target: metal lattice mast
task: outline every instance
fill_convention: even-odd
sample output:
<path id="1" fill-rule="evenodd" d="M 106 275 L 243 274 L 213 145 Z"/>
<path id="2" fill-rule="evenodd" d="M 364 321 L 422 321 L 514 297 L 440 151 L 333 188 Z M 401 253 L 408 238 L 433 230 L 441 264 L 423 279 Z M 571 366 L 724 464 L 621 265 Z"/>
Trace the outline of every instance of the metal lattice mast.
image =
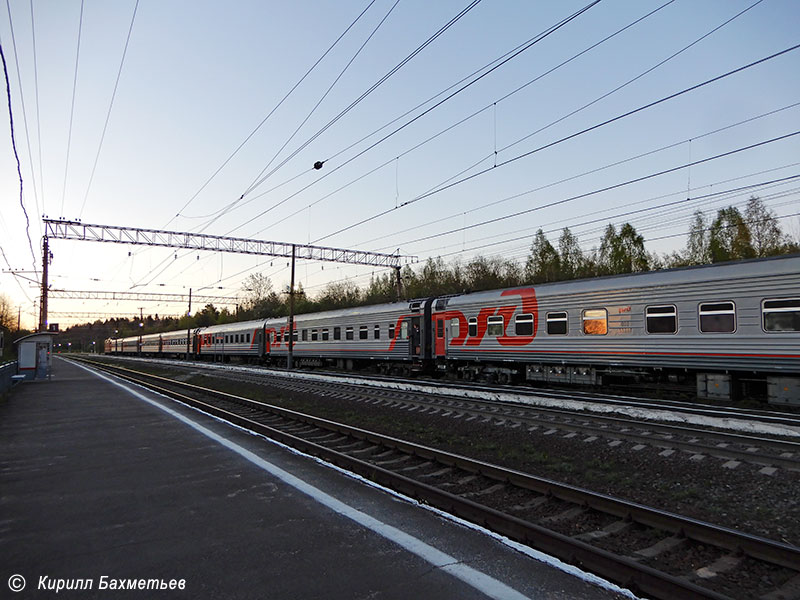
<path id="1" fill-rule="evenodd" d="M 193 233 L 88 224 L 74 221 L 43 219 L 47 235 L 55 239 L 90 241 L 163 247 L 291 258 L 293 254 L 299 259 L 393 268 L 400 268 L 404 258 L 408 264 L 416 261 L 416 257 L 404 257 L 398 254 L 387 254 L 329 247 L 230 237 Z"/>
<path id="2" fill-rule="evenodd" d="M 234 306 L 240 303 L 239 299 L 234 297 L 190 294 L 149 293 L 141 292 L 97 291 L 58 290 L 50 289 L 48 295 L 52 298 L 102 300 L 113 301 L 124 300 L 140 302 L 177 303 L 185 304 L 190 300 L 224 306 L 225 305 Z"/>

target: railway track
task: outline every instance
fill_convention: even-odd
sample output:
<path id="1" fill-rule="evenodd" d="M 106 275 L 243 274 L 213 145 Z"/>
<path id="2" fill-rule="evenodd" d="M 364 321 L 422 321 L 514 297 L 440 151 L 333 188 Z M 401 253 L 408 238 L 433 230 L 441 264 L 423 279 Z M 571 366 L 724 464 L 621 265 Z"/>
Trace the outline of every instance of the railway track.
<path id="1" fill-rule="evenodd" d="M 652 598 L 763 598 L 767 600 L 797 597 L 800 587 L 800 548 L 713 525 L 457 455 L 225 393 L 140 372 L 92 363 L 95 367 L 151 387 L 212 414 L 320 458 L 459 517 L 484 526 L 511 539 L 561 559 Z"/>
<path id="2" fill-rule="evenodd" d="M 602 438 L 615 447 L 627 442 L 627 448 L 639 450 L 646 446 L 656 447 L 666 456 L 696 461 L 714 457 L 720 466 L 734 468 L 743 463 L 757 465 L 764 474 L 773 475 L 776 469 L 800 470 L 800 439 L 785 439 L 754 434 L 745 434 L 700 427 L 629 418 L 568 408 L 552 408 L 455 396 L 436 392 L 452 390 L 446 385 L 414 384 L 417 390 L 350 383 L 338 380 L 333 387 L 328 375 L 321 377 L 300 377 L 269 372 L 269 385 L 289 391 L 330 397 L 454 419 L 477 420 L 509 428 L 521 427 L 547 435 L 566 437 Z M 745 423 L 766 418 L 769 425 L 779 431 L 779 427 L 795 427 L 800 433 L 800 421 L 784 415 L 725 409 L 714 410 L 703 407 L 693 414 L 722 423 L 736 420 Z M 264 375 L 256 369 L 245 368 L 232 371 L 214 369 L 215 375 L 260 384 L 264 382 Z M 690 412 L 685 405 L 669 406 L 670 410 L 679 409 L 684 416 Z M 574 401 L 576 397 L 557 394 L 558 398 Z M 634 405 L 637 409 L 647 410 L 651 404 Z M 664 411 L 665 407 L 659 404 L 655 410 Z M 187 368 L 185 364 L 177 363 L 183 369 Z"/>

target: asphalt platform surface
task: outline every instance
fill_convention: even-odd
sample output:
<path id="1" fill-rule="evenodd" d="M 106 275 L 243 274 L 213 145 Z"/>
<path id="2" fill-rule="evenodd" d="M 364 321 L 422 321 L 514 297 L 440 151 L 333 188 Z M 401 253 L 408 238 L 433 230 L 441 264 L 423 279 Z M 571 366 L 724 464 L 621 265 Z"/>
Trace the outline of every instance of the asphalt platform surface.
<path id="1" fill-rule="evenodd" d="M 131 384 L 122 383 L 58 358 L 51 381 L 22 383 L 0 405 L 0 598 L 43 598 L 344 599 L 436 599 L 523 598 L 571 600 L 621 598 L 617 591 L 529 556 L 493 538 L 282 447 Z"/>

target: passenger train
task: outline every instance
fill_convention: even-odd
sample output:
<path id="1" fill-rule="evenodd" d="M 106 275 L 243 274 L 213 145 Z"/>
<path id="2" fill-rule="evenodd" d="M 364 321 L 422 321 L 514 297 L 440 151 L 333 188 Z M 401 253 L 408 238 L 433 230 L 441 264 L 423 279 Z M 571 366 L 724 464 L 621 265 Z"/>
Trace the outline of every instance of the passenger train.
<path id="1" fill-rule="evenodd" d="M 292 347 L 293 364 L 303 367 L 371 368 L 384 373 L 407 374 L 420 371 L 468 380 L 519 381 L 596 386 L 622 381 L 682 384 L 702 398 L 726 400 L 741 397 L 767 398 L 771 403 L 800 405 L 800 255 L 789 256 L 526 286 L 518 288 L 428 298 L 295 316 Z M 229 361 L 233 359 L 285 366 L 289 350 L 288 318 L 280 317 L 157 334 L 105 340 L 106 353 Z"/>

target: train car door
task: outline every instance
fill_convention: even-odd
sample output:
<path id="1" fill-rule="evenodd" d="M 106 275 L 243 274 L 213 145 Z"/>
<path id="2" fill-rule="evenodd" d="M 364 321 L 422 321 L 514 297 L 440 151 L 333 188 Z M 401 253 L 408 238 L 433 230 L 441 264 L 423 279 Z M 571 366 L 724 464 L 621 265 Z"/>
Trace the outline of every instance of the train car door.
<path id="1" fill-rule="evenodd" d="M 446 326 L 445 319 L 438 315 L 435 319 L 435 329 L 434 358 L 444 358 L 446 354 Z"/>
<path id="2" fill-rule="evenodd" d="M 420 326 L 421 318 L 418 316 L 413 316 L 411 320 L 410 344 L 412 357 L 417 357 L 421 356 L 421 352 L 422 338 Z"/>

